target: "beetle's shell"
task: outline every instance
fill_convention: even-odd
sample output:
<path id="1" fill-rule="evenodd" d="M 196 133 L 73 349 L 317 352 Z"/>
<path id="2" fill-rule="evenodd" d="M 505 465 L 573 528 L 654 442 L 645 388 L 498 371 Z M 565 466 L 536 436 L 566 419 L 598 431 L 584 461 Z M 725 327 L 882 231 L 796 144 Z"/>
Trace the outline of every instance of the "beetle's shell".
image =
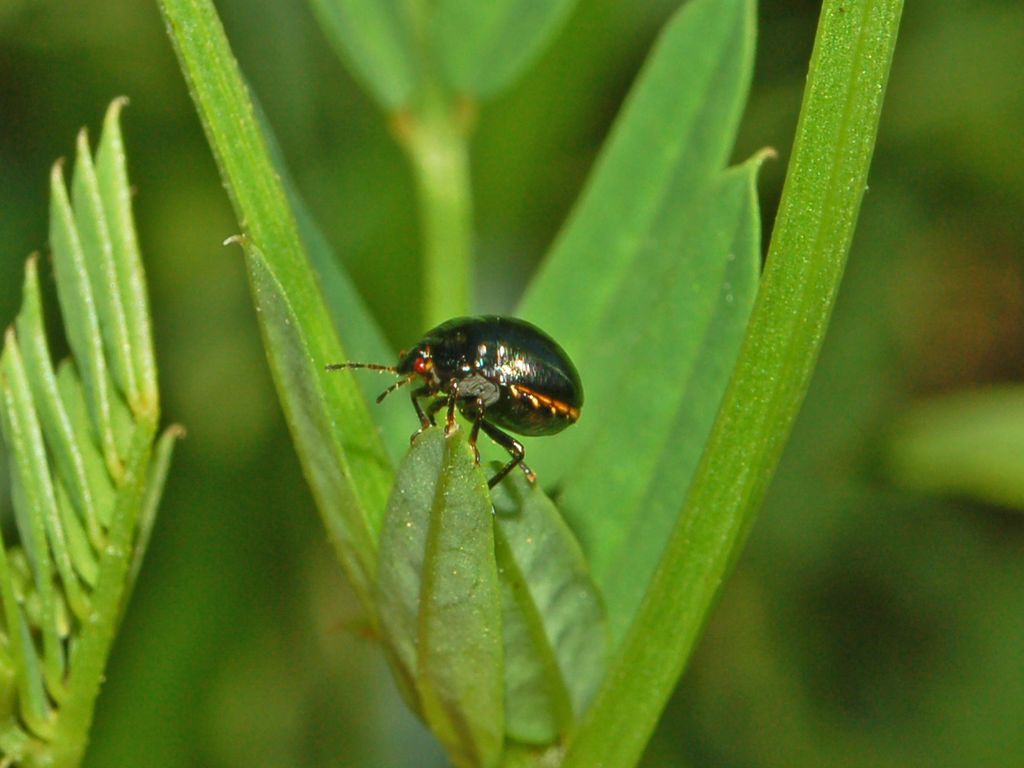
<path id="1" fill-rule="evenodd" d="M 415 348 L 404 355 L 398 366 L 400 371 L 410 371 L 417 355 L 428 353 L 440 382 L 439 393 L 445 393 L 447 384 L 481 378 L 497 386 L 497 399 L 486 404 L 485 419 L 496 426 L 526 436 L 549 435 L 560 431 L 577 420 L 583 403 L 583 391 L 578 372 L 566 353 L 553 339 L 532 324 L 513 318 L 494 316 L 454 318 L 427 332 Z M 459 400 L 460 409 L 468 414 L 473 406 L 471 400 Z"/>

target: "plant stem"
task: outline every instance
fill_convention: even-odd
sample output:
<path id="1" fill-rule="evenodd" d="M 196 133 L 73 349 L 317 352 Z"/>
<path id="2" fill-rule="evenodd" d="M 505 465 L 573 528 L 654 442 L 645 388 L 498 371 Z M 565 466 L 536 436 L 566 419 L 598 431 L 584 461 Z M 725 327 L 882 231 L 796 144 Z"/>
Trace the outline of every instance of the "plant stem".
<path id="1" fill-rule="evenodd" d="M 394 133 L 406 152 L 414 173 L 423 246 L 422 281 L 423 288 L 422 313 L 426 329 L 447 319 L 469 313 L 472 303 L 472 195 L 469 166 L 468 137 L 473 111 L 459 102 L 448 88 L 434 46 L 431 25 L 434 9 L 428 0 L 408 0 L 407 11 L 415 42 L 420 78 L 415 101 L 408 110 L 397 114 L 393 121 Z"/>
<path id="2" fill-rule="evenodd" d="M 136 425 L 129 451 L 105 550 L 88 620 L 83 625 L 80 639 L 74 647 L 70 665 L 71 672 L 68 682 L 68 696 L 62 705 L 46 764 L 55 768 L 74 768 L 79 765 L 86 746 L 90 723 L 109 654 L 124 606 L 123 600 L 127 587 L 127 574 L 134 554 L 133 537 L 141 500 L 145 489 L 155 427 L 153 422 L 141 422 Z"/>
<path id="3" fill-rule="evenodd" d="M 635 621 L 601 691 L 569 747 L 565 767 L 622 767 L 635 765 L 686 662 L 729 566 L 735 559 L 769 483 L 806 392 L 841 279 L 866 181 L 903 0 L 826 0 L 823 7 L 792 156 L 763 280 L 734 373 L 685 505 Z"/>
<path id="4" fill-rule="evenodd" d="M 396 132 L 411 162 L 415 179 L 424 252 L 423 269 L 423 305 L 424 327 L 430 327 L 449 318 L 467 314 L 471 306 L 472 256 L 472 213 L 467 131 L 458 111 L 437 88 L 428 88 L 420 107 L 412 114 L 401 116 L 396 122 Z"/>

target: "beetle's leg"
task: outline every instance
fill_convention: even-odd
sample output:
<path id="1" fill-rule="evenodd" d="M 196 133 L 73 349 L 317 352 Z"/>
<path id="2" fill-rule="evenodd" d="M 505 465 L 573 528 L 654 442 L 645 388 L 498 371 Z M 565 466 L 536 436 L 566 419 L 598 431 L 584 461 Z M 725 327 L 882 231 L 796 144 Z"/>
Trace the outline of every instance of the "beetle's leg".
<path id="1" fill-rule="evenodd" d="M 473 423 L 469 438 L 469 444 L 473 451 L 476 464 L 480 465 L 480 454 L 477 445 L 478 436 L 484 416 L 484 405 L 481 398 L 477 398 L 475 402 L 475 407 Z"/>
<path id="2" fill-rule="evenodd" d="M 488 487 L 493 488 L 513 469 L 519 465 L 529 482 L 536 483 L 536 475 L 523 461 L 525 450 L 519 442 L 493 425 L 481 419 L 479 423 L 480 428 L 493 440 L 507 450 L 511 456 L 511 460 L 496 473 L 488 482 Z"/>
<path id="3" fill-rule="evenodd" d="M 421 424 L 420 428 L 410 436 L 410 443 L 413 443 L 418 436 L 425 430 L 435 424 L 433 415 L 437 410 L 432 402 L 428 407 L 428 411 L 425 411 L 420 403 L 420 398 L 427 397 L 435 394 L 426 386 L 422 386 L 412 391 L 410 396 L 413 405 Z"/>
<path id="4" fill-rule="evenodd" d="M 448 396 L 447 403 L 447 409 L 445 435 L 447 437 L 454 433 L 457 427 L 455 419 L 455 412 L 457 400 L 457 394 L 453 393 Z"/>

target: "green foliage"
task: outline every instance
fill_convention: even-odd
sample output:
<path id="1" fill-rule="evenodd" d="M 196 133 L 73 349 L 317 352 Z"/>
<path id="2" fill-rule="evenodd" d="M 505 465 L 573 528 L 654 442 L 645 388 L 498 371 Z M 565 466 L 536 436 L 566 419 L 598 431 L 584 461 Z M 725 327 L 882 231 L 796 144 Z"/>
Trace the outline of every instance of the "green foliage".
<path id="1" fill-rule="evenodd" d="M 415 44 L 405 8 L 409 5 L 392 0 L 310 0 L 310 4 L 334 47 L 347 61 L 365 85 L 387 109 L 397 109 L 413 100 L 417 85 Z"/>
<path id="2" fill-rule="evenodd" d="M 340 350 L 324 315 L 305 310 L 294 299 L 295 294 L 282 284 L 264 253 L 246 238 L 242 238 L 254 297 L 269 358 L 298 445 L 304 446 L 307 476 L 319 502 L 329 532 L 353 585 L 368 604 L 375 574 L 382 506 L 376 496 L 390 479 L 390 467 L 378 444 L 371 444 L 372 453 L 358 432 L 339 428 L 339 416 L 352 406 L 352 382 L 335 376 L 324 377 L 321 360 L 339 358 Z M 369 501 L 357 495 L 363 488 L 370 497 Z M 319 327 L 310 322 L 310 317 L 321 320 Z M 376 438 L 375 430 L 367 427 L 367 434 Z"/>
<path id="3" fill-rule="evenodd" d="M 501 756 L 502 737 L 543 747 L 565 734 L 585 708 L 603 677 L 606 649 L 604 610 L 578 543 L 549 499 L 517 473 L 494 491 L 493 513 L 485 482 L 461 431 L 446 439 L 441 428 L 431 428 L 418 437 L 399 471 L 382 532 L 377 602 L 381 633 L 406 697 L 440 737 L 457 764 L 490 765 Z"/>
<path id="4" fill-rule="evenodd" d="M 381 105 L 393 113 L 394 130 L 413 167 L 419 201 L 420 224 L 424 237 L 423 305 L 424 328 L 470 311 L 472 278 L 472 235 L 467 132 L 471 126 L 475 100 L 492 97 L 512 83 L 541 52 L 574 7 L 574 0 L 558 0 L 540 3 L 529 0 L 502 0 L 484 3 L 467 0 L 366 2 L 362 0 L 309 0 L 331 43 Z"/>
<path id="5" fill-rule="evenodd" d="M 657 562 L 699 458 L 735 358 L 753 300 L 760 263 L 760 225 L 754 184 L 759 160 L 724 173 L 748 90 L 753 60 L 754 8 L 748 2 L 695 2 L 686 5 L 665 30 L 638 79 L 575 210 L 523 301 L 519 312 L 553 333 L 578 361 L 588 401 L 580 424 L 558 439 L 532 447 L 530 458 L 545 478 L 560 484 L 559 505 L 580 537 L 607 603 L 615 643 L 625 634 Z"/>
<path id="6" fill-rule="evenodd" d="M 391 478 L 390 465 L 359 390 L 350 376 L 322 377 L 324 364 L 346 358 L 321 295 L 317 279 L 308 267 L 298 228 L 245 88 L 212 5 L 202 0 L 169 0 L 161 5 L 187 78 L 240 221 L 245 223 L 244 245 L 250 279 L 275 382 L 323 520 L 349 576 L 371 614 L 377 535 Z M 373 322 L 354 305 L 349 321 L 366 329 Z"/>
<path id="7" fill-rule="evenodd" d="M 502 629 L 505 640 L 505 685 L 506 731 L 511 739 L 533 745 L 547 745 L 566 733 L 589 705 L 605 674 L 608 648 L 604 605 L 579 544 L 552 501 L 537 486 L 532 486 L 517 472 L 492 491 L 499 576 L 502 586 Z"/>
<path id="8" fill-rule="evenodd" d="M 900 1 L 826 3 L 786 196 L 772 244 L 766 282 L 754 301 L 760 245 L 755 179 L 761 157 L 726 169 L 749 84 L 755 22 L 753 0 L 694 0 L 681 9 L 652 53 L 580 202 L 523 302 L 521 313 L 549 330 L 579 360 L 588 394 L 583 422 L 565 435 L 531 448 L 531 458 L 579 537 L 594 573 L 595 591 L 572 534 L 540 490 L 526 494 L 517 476 L 495 492 L 493 521 L 486 486 L 463 439 L 428 429 L 402 463 L 394 489 L 387 457 L 351 375 L 326 375 L 322 366 L 346 358 L 304 251 L 281 178 L 214 10 L 207 0 L 160 0 L 173 42 L 238 215 L 253 294 L 277 390 L 322 515 L 362 604 L 387 646 L 403 692 L 459 766 L 562 764 L 586 766 L 634 764 L 679 674 L 725 574 L 745 537 L 806 389 L 839 281 L 863 190 L 901 6 Z M 471 303 L 470 210 L 465 95 L 484 97 L 511 81 L 548 39 L 570 4 L 497 3 L 485 10 L 464 3 L 380 4 L 319 0 L 313 4 L 335 46 L 386 108 L 415 171 L 424 244 L 424 313 L 428 323 L 466 312 Z M 612 670 L 586 711 L 603 669 L 604 641 L 597 591 L 606 602 L 614 652 Z M 374 325 L 359 303 L 342 309 L 343 289 L 331 307 L 360 330 Z M 511 525 L 507 494 L 521 501 L 522 524 Z M 573 606 L 552 598 L 561 588 L 578 591 Z M 505 751 L 505 736 L 540 747 Z M 539 560 L 530 542 L 543 542 L 548 556 Z M 326 282 L 347 283 L 330 268 Z"/>
<path id="9" fill-rule="evenodd" d="M 532 63 L 568 17 L 576 0 L 556 0 L 540 3 L 529 0 L 499 0 L 482 4 L 469 0 L 444 0 L 433 4 L 424 0 L 371 2 L 364 0 L 309 0 L 312 7 L 335 49 L 350 65 L 381 105 L 390 110 L 414 109 L 438 89 L 475 98 L 489 98 L 510 84 Z"/>
<path id="10" fill-rule="evenodd" d="M 685 503 L 620 656 L 567 757 L 567 766 L 628 765 L 636 762 L 688 656 L 720 584 L 743 543 L 793 425 L 814 369 L 843 271 L 866 182 L 902 7 L 901 0 L 871 3 L 826 2 L 822 12 L 792 158 L 762 280 L 737 363 Z M 665 674 L 653 682 L 636 674 L 639 669 L 661 670 Z"/>
<path id="11" fill-rule="evenodd" d="M 32 257 L 26 265 L 22 307 L 14 328 L 7 330 L 0 366 L 0 419 L 9 456 L 15 528 L 0 545 L 0 596 L 4 608 L 0 632 L 0 750 L 6 759 L 33 765 L 76 766 L 82 757 L 110 646 L 145 550 L 178 429 L 171 426 L 154 445 L 159 407 L 144 275 L 133 225 L 124 151 L 118 120 L 123 101 L 115 101 L 108 111 L 95 163 L 84 131 L 80 134 L 70 199 L 59 162 L 51 176 L 50 240 L 63 321 L 72 355 L 54 370 L 45 333 L 37 260 Z"/>
<path id="12" fill-rule="evenodd" d="M 500 759 L 504 734 L 503 646 L 499 582 L 490 502 L 484 477 L 476 465 L 464 431 L 446 440 L 440 427 L 419 436 L 400 469 L 390 502 L 382 535 L 377 601 L 380 629 L 400 676 L 418 711 L 445 746 L 455 766 L 494 766 Z"/>

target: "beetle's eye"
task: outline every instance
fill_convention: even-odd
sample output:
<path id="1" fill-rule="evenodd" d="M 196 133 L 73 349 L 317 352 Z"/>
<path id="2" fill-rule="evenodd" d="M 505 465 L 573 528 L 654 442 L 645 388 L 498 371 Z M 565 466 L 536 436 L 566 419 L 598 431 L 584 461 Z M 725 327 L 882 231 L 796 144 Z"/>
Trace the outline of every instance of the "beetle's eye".
<path id="1" fill-rule="evenodd" d="M 420 375 L 426 375 L 432 368 L 432 361 L 428 358 L 419 357 L 415 360 L 413 368 L 415 372 Z"/>

